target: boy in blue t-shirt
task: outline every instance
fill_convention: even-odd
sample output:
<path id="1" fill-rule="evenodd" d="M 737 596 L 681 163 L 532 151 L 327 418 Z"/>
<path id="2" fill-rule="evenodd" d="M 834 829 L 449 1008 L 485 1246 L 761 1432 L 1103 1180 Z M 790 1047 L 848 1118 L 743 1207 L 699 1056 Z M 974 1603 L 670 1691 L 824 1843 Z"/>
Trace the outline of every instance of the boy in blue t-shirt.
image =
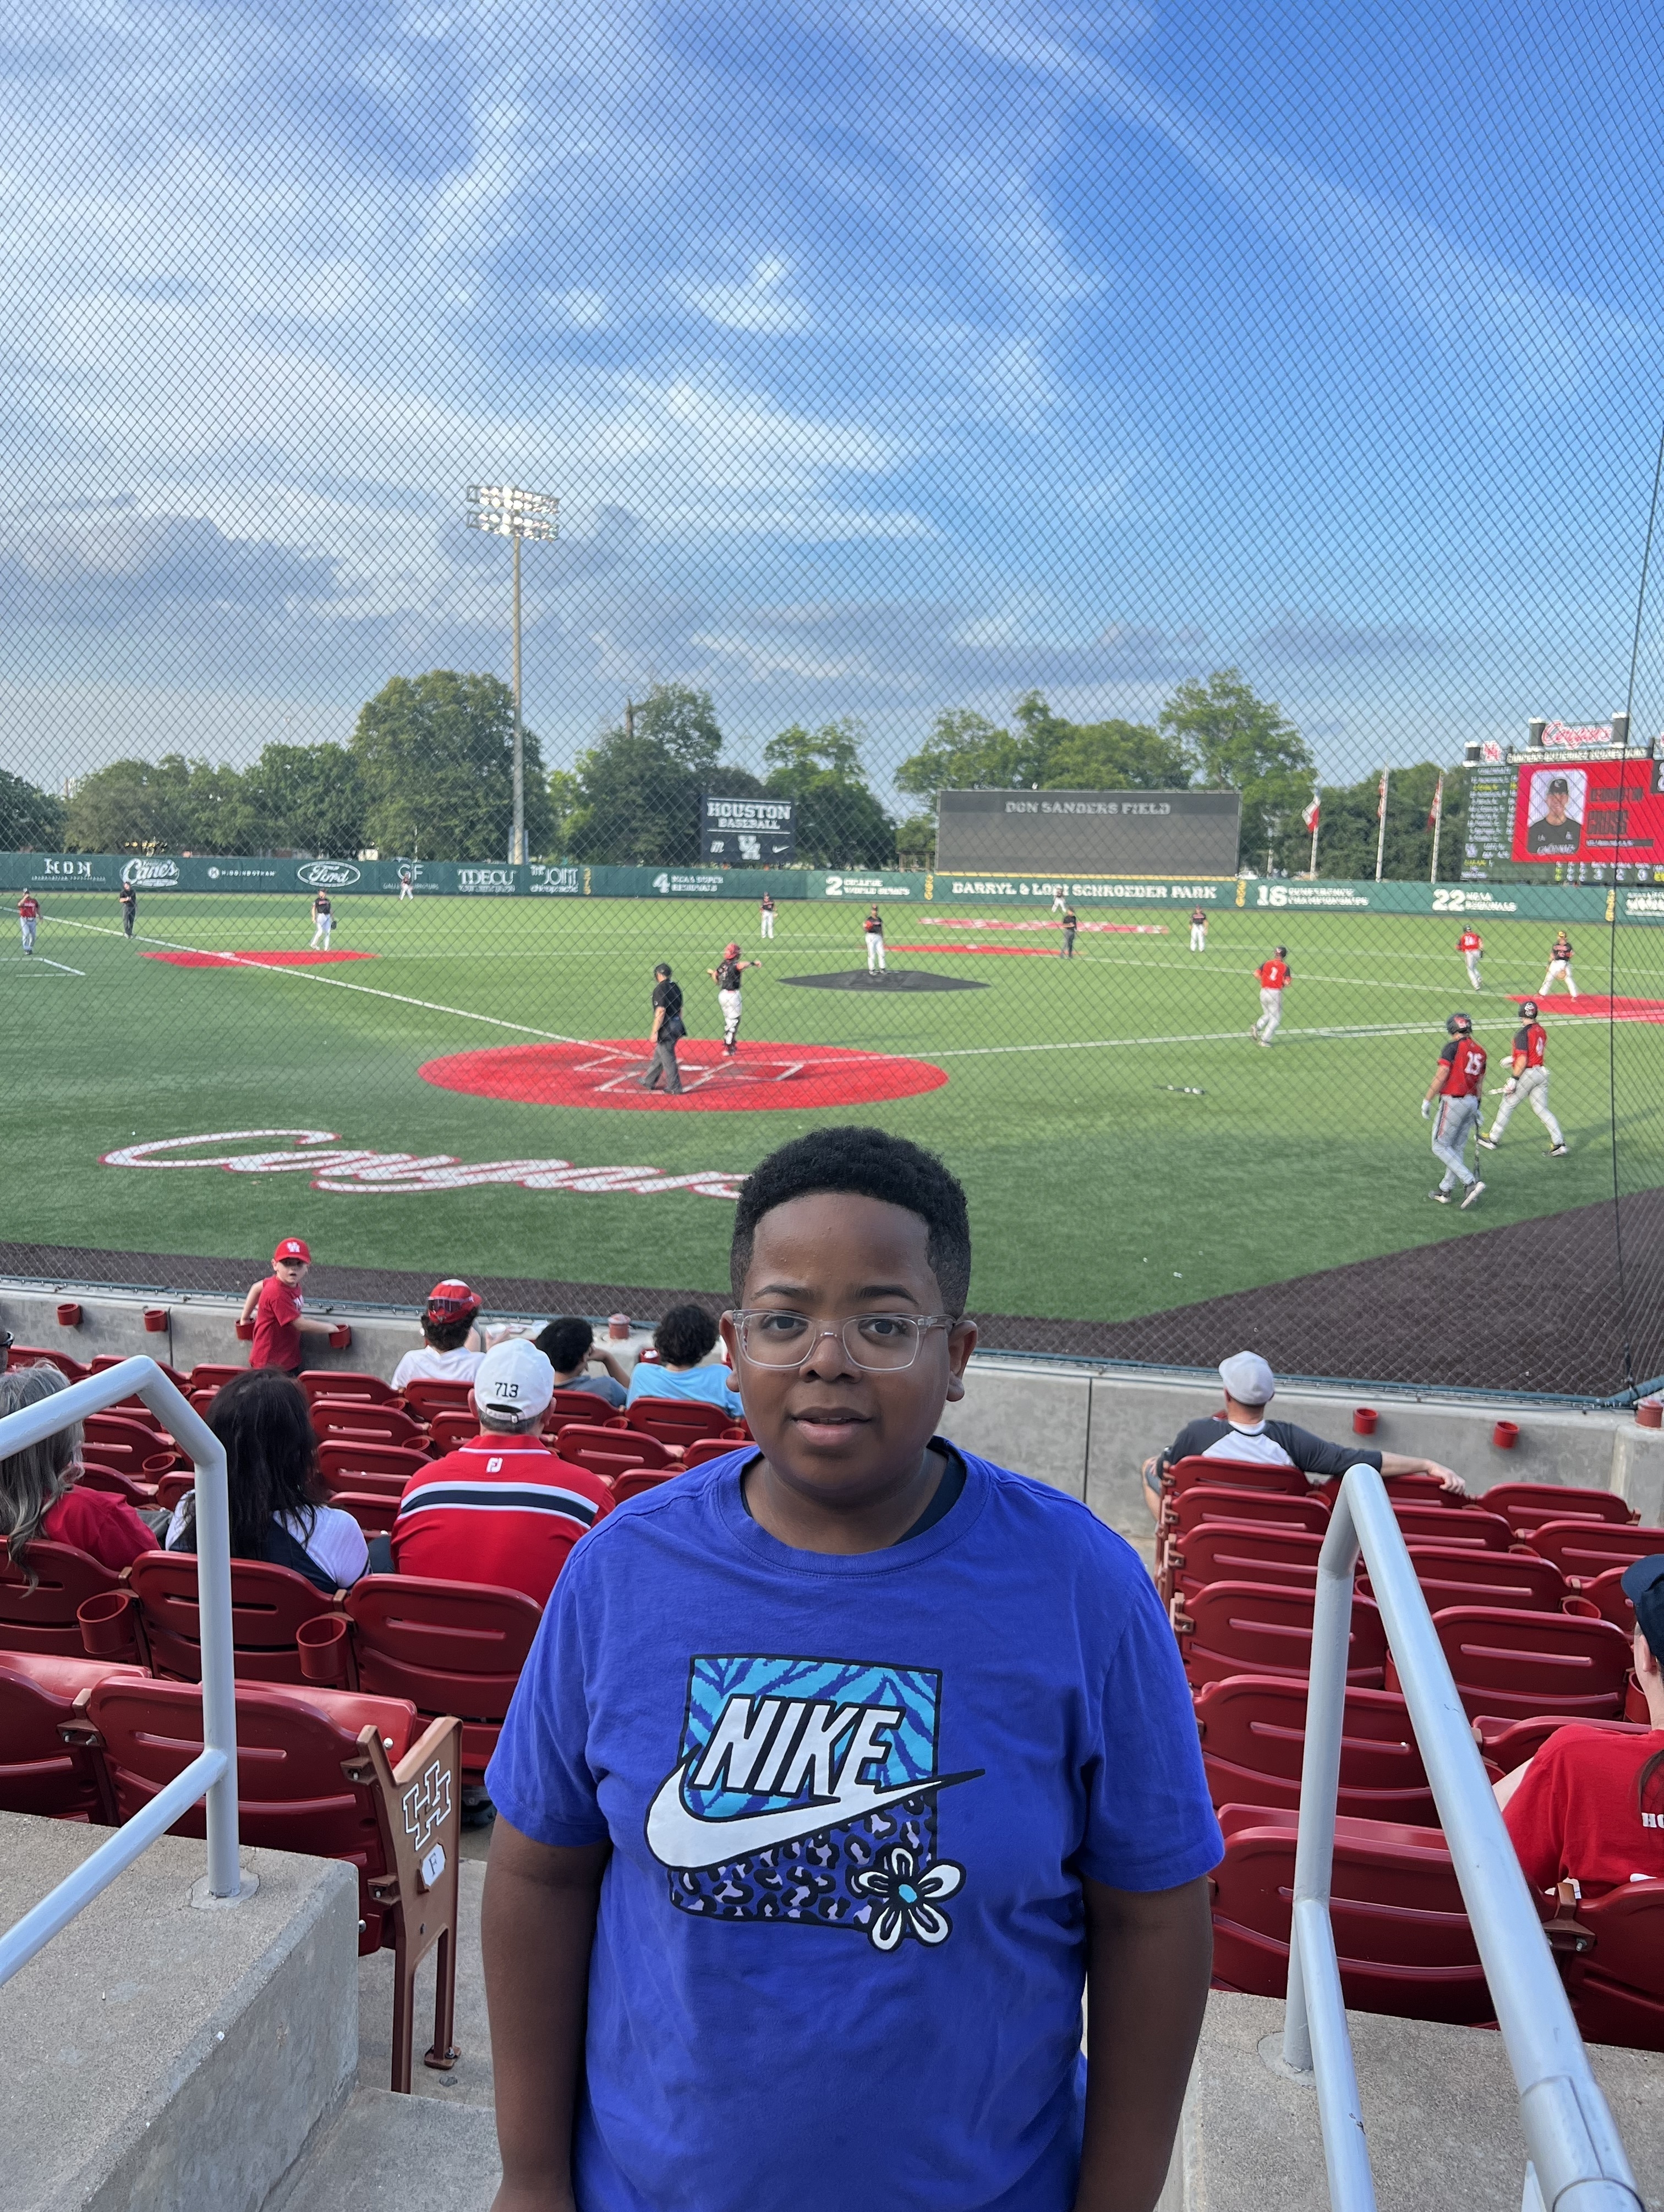
<path id="1" fill-rule="evenodd" d="M 934 1433 L 944 1403 L 960 1398 L 976 1330 L 963 1316 L 972 1258 L 963 1191 L 935 1157 L 875 1128 L 822 1128 L 778 1150 L 748 1178 L 736 1212 L 726 1337 L 755 1441 L 617 1509 L 579 1543 L 555 1589 L 486 1778 L 498 1816 L 484 1901 L 484 1938 L 503 2173 L 497 2212 L 847 2212 L 859 2205 L 936 2212 L 1149 2212 L 1161 2193 L 1210 1976 L 1209 1871 L 1222 1855 L 1179 1657 L 1158 1595 L 1133 1551 L 1074 1499 L 952 1447 Z M 1082 1992 L 1090 1987 L 1088 2055 L 1080 2058 Z"/>

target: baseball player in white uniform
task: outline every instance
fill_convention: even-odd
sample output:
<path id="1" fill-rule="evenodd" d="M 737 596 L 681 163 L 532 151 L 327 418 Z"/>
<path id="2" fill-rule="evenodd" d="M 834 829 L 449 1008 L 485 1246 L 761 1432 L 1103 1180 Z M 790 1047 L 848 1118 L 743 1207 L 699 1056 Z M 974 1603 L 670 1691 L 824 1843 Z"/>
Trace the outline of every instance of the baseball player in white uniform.
<path id="1" fill-rule="evenodd" d="M 315 927 L 311 948 L 328 950 L 333 925 L 332 905 L 327 895 L 320 890 L 314 896 L 312 905 L 312 913 Z"/>
<path id="2" fill-rule="evenodd" d="M 1549 1075 L 1545 1065 L 1546 1036 L 1539 1019 L 1539 1007 L 1534 1000 L 1526 1000 L 1521 1005 L 1523 1024 L 1514 1038 L 1510 1073 L 1504 1085 L 1502 1100 L 1488 1135 L 1481 1135 L 1478 1142 L 1483 1148 L 1495 1151 L 1515 1110 L 1522 1101 L 1528 1102 L 1551 1137 L 1550 1156 L 1563 1158 L 1567 1150 L 1563 1132 L 1549 1105 Z"/>
<path id="3" fill-rule="evenodd" d="M 413 899 L 413 878 L 410 868 L 400 868 L 399 874 L 400 902 Z"/>
<path id="4" fill-rule="evenodd" d="M 1199 906 L 1193 908 L 1190 919 L 1190 950 L 1193 952 L 1206 951 L 1207 910 Z"/>
<path id="5" fill-rule="evenodd" d="M 1557 933 L 1551 947 L 1550 963 L 1539 996 L 1546 996 L 1556 979 L 1563 981 L 1570 996 L 1576 999 L 1579 994 L 1571 968 L 1572 945 L 1563 927 Z"/>
<path id="6" fill-rule="evenodd" d="M 886 972 L 886 955 L 882 919 L 878 907 L 875 902 L 863 924 L 867 950 L 869 974 Z"/>
<path id="7" fill-rule="evenodd" d="M 759 904 L 759 933 L 762 938 L 772 940 L 775 932 L 776 903 L 771 893 L 765 891 L 762 894 Z"/>
<path id="8" fill-rule="evenodd" d="M 726 947 L 720 964 L 707 973 L 716 984 L 724 1026 L 724 1055 L 734 1056 L 737 1051 L 737 1037 L 742 1014 L 741 973 L 747 968 L 760 967 L 760 961 L 747 961 L 741 958 L 739 944 L 730 942 Z"/>

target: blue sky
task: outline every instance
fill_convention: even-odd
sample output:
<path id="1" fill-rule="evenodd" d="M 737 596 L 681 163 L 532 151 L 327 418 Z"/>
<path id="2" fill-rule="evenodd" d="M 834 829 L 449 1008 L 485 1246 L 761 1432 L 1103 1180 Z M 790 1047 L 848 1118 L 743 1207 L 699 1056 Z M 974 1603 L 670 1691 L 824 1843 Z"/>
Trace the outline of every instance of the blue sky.
<path id="1" fill-rule="evenodd" d="M 125 750 L 185 750 L 241 759 L 271 738 L 339 736 L 385 677 L 441 664 L 507 668 L 507 550 L 460 527 L 463 485 L 506 477 L 563 497 L 564 542 L 527 551 L 527 716 L 563 760 L 655 678 L 708 684 L 741 757 L 788 720 L 862 715 L 880 776 L 948 705 L 1002 714 L 1032 684 L 1073 714 L 1149 715 L 1175 679 L 1234 661 L 1300 720 L 1332 778 L 1518 731 L 1529 713 L 1595 719 L 1621 701 L 1664 380 L 1660 197 L 1648 127 L 1661 80 L 1657 18 L 1639 6 L 1455 12 L 1428 7 L 999 6 L 971 0 L 803 4 L 157 5 L 34 0 L 1 31 L 0 763 L 51 782 Z M 1649 731 L 1664 713 L 1660 623 L 1649 621 L 1637 708 Z"/>

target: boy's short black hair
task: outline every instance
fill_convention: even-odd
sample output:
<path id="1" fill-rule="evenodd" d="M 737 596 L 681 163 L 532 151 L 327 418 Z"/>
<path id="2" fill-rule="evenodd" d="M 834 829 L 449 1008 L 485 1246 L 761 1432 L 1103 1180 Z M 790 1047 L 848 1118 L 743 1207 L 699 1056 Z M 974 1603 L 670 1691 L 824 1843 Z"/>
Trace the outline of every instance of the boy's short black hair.
<path id="1" fill-rule="evenodd" d="M 962 1314 L 969 1291 L 972 1251 L 966 1202 L 962 1186 L 934 1153 L 875 1127 L 852 1125 L 820 1129 L 788 1143 L 766 1158 L 745 1182 L 738 1203 L 729 1258 L 733 1295 L 739 1303 L 752 1259 L 756 1225 L 766 1212 L 796 1198 L 820 1192 L 852 1193 L 897 1206 L 923 1219 L 929 1231 L 927 1255 L 949 1314 Z"/>
<path id="2" fill-rule="evenodd" d="M 474 1325 L 475 1316 L 466 1315 L 457 1319 L 441 1322 L 431 1318 L 424 1313 L 420 1317 L 420 1324 L 426 1344 L 435 1352 L 442 1352 L 462 1347 Z"/>
<path id="3" fill-rule="evenodd" d="M 681 1368 L 698 1364 L 713 1349 L 718 1337 L 715 1318 L 704 1307 L 690 1303 L 671 1307 L 654 1328 L 654 1343 L 666 1364 Z"/>
<path id="4" fill-rule="evenodd" d="M 586 1360 L 594 1345 L 593 1326 L 582 1317 L 561 1316 L 549 1322 L 533 1340 L 535 1347 L 544 1352 L 558 1376 L 570 1374 Z"/>

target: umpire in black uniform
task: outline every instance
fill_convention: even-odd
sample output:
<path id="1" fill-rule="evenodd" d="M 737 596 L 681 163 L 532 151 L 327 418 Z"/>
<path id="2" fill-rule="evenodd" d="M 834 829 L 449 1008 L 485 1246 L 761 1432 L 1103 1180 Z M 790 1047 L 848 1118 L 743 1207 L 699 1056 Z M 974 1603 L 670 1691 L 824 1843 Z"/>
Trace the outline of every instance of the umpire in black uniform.
<path id="1" fill-rule="evenodd" d="M 674 981 L 669 965 L 661 963 L 655 968 L 655 986 L 651 1001 L 654 1011 L 649 1041 L 653 1059 L 641 1087 L 649 1091 L 656 1089 L 662 1076 L 667 1095 L 680 1095 L 683 1088 L 676 1056 L 677 1043 L 686 1033 L 682 1013 L 683 993 Z"/>

